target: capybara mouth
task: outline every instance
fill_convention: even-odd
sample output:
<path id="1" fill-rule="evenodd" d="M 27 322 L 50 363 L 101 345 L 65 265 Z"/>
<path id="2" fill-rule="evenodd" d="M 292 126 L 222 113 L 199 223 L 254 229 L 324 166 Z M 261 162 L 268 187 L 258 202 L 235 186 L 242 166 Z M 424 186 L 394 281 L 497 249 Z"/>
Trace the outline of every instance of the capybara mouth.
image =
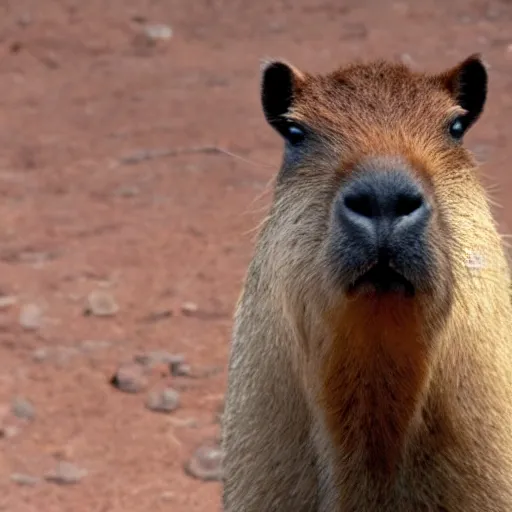
<path id="1" fill-rule="evenodd" d="M 379 262 L 359 276 L 354 282 L 349 285 L 347 292 L 348 296 L 361 295 L 381 295 L 397 293 L 402 294 L 407 297 L 413 297 L 415 294 L 415 288 L 413 284 L 400 273 L 388 264 L 383 262 Z"/>

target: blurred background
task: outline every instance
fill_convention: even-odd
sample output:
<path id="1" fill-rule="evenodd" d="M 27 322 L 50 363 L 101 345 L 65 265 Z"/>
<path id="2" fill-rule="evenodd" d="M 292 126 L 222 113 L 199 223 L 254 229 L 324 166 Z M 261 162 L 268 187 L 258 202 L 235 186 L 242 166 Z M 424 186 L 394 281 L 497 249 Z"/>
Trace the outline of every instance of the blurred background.
<path id="1" fill-rule="evenodd" d="M 232 314 L 253 245 L 255 230 L 271 198 L 271 181 L 280 163 L 281 139 L 265 124 L 259 102 L 259 67 L 262 58 L 281 57 L 308 71 L 327 71 L 354 58 L 383 57 L 402 61 L 417 69 L 439 71 L 475 52 L 482 52 L 490 67 L 490 94 L 485 114 L 468 136 L 467 143 L 482 163 L 485 179 L 497 203 L 504 204 L 512 188 L 512 130 L 512 2 L 503 0 L 426 0 L 420 1 L 346 0 L 0 0 L 0 511 L 17 512 L 148 512 L 212 512 L 220 509 L 219 456 L 218 442 Z M 501 232 L 509 232 L 512 209 L 496 207 Z"/>

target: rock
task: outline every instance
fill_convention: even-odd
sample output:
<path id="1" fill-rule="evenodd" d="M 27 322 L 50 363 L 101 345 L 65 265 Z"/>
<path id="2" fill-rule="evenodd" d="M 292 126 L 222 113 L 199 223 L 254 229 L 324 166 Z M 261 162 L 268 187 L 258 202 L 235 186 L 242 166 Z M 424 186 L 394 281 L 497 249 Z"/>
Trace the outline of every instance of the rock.
<path id="1" fill-rule="evenodd" d="M 47 51 L 45 55 L 40 56 L 40 61 L 50 69 L 57 69 L 61 66 L 60 62 L 56 53 L 51 51 Z"/>
<path id="2" fill-rule="evenodd" d="M 144 34 L 148 41 L 154 43 L 160 40 L 167 40 L 171 38 L 173 34 L 171 27 L 163 24 L 152 24 L 144 26 Z"/>
<path id="3" fill-rule="evenodd" d="M 182 305 L 181 309 L 182 313 L 186 316 L 193 316 L 198 313 L 199 309 L 198 305 L 192 302 L 186 302 Z"/>
<path id="4" fill-rule="evenodd" d="M 144 368 L 138 364 L 125 364 L 120 366 L 111 380 L 111 384 L 121 391 L 128 393 L 139 393 L 146 389 L 148 385 L 148 380 L 145 374 Z"/>
<path id="5" fill-rule="evenodd" d="M 285 29 L 285 25 L 283 22 L 276 20 L 269 22 L 268 29 L 269 33 L 280 33 L 284 31 Z"/>
<path id="6" fill-rule="evenodd" d="M 13 401 L 11 405 L 11 410 L 14 415 L 15 416 L 20 419 L 27 420 L 33 420 L 35 417 L 35 409 L 33 405 L 29 401 L 22 397 L 16 397 Z"/>
<path id="7" fill-rule="evenodd" d="M 13 473 L 10 477 L 11 481 L 21 486 L 34 486 L 40 482 L 40 478 L 26 474 L 22 473 Z"/>
<path id="8" fill-rule="evenodd" d="M 172 317 L 173 313 L 171 310 L 161 310 L 163 311 L 158 311 L 150 314 L 143 319 L 145 322 L 152 323 L 168 319 Z"/>
<path id="9" fill-rule="evenodd" d="M 0 299 L 0 310 L 5 310 L 10 308 L 17 303 L 17 298 L 14 296 L 1 296 Z"/>
<path id="10" fill-rule="evenodd" d="M 179 393 L 175 390 L 171 388 L 167 388 L 161 391 L 154 391 L 150 393 L 147 399 L 146 403 L 146 407 L 153 412 L 157 412 L 168 413 L 172 412 L 178 408 L 180 404 L 180 397 Z"/>
<path id="11" fill-rule="evenodd" d="M 81 355 L 81 352 L 78 348 L 70 346 L 56 346 L 51 348 L 47 347 L 41 347 L 37 349 L 33 352 L 33 356 L 34 360 L 41 363 L 47 361 L 51 361 L 61 365 L 68 363 L 71 358 Z"/>
<path id="12" fill-rule="evenodd" d="M 47 262 L 55 259 L 59 256 L 56 252 L 40 251 L 24 251 L 18 254 L 18 260 L 22 263 L 30 264 L 39 267 L 43 266 Z"/>
<path id="13" fill-rule="evenodd" d="M 40 328 L 42 323 L 42 310 L 38 305 L 34 304 L 27 304 L 22 306 L 19 317 L 19 322 L 22 328 L 26 330 L 36 330 Z"/>
<path id="14" fill-rule="evenodd" d="M 24 13 L 25 14 L 20 15 L 17 21 L 20 26 L 22 27 L 26 27 L 32 23 L 33 19 L 32 15 L 28 12 Z"/>
<path id="15" fill-rule="evenodd" d="M 222 477 L 222 452 L 218 445 L 211 443 L 205 444 L 196 449 L 190 460 L 186 463 L 184 468 L 186 473 L 192 477 L 204 481 L 220 481 Z"/>
<path id="16" fill-rule="evenodd" d="M 45 347 L 40 347 L 33 352 L 33 359 L 38 362 L 42 362 L 47 360 L 50 356 L 49 349 Z"/>
<path id="17" fill-rule="evenodd" d="M 178 428 L 197 428 L 199 427 L 199 423 L 197 419 L 193 418 L 177 418 L 169 417 L 169 423 Z"/>
<path id="18" fill-rule="evenodd" d="M 112 346 L 111 342 L 103 340 L 85 340 L 80 343 L 81 349 L 85 352 L 94 352 L 99 350 L 103 350 L 107 349 Z"/>
<path id="19" fill-rule="evenodd" d="M 192 377 L 192 370 L 190 365 L 185 363 L 182 361 L 174 361 L 169 364 L 171 375 L 175 377 Z"/>
<path id="20" fill-rule="evenodd" d="M 112 295 L 108 292 L 104 290 L 97 290 L 90 293 L 87 298 L 87 302 L 84 314 L 102 317 L 114 316 L 118 313 L 119 307 Z"/>
<path id="21" fill-rule="evenodd" d="M 9 439 L 14 437 L 20 433 L 20 428 L 15 424 L 17 419 L 12 417 L 12 406 L 6 405 L 0 405 L 0 438 Z"/>
<path id="22" fill-rule="evenodd" d="M 61 485 L 66 485 L 75 484 L 81 481 L 88 473 L 88 471 L 73 464 L 65 461 L 60 461 L 57 466 L 55 470 L 45 475 L 45 479 L 50 482 L 55 483 Z"/>
<path id="23" fill-rule="evenodd" d="M 8 425 L 4 426 L 0 426 L 0 438 L 9 439 L 16 437 L 20 432 L 20 428 L 14 425 Z"/>
<path id="24" fill-rule="evenodd" d="M 135 362 L 147 366 L 154 366 L 159 364 L 170 365 L 182 363 L 184 362 L 184 355 L 174 354 L 164 351 L 157 351 L 152 351 L 144 354 L 138 355 L 134 357 Z"/>
<path id="25" fill-rule="evenodd" d="M 148 55 L 148 51 L 158 46 L 159 44 L 167 42 L 173 35 L 172 29 L 168 26 L 163 24 L 147 24 L 143 26 L 141 31 L 137 33 L 133 41 L 133 45 L 140 55 Z"/>
<path id="26" fill-rule="evenodd" d="M 125 185 L 127 186 L 122 186 L 118 188 L 115 192 L 115 196 L 116 195 L 120 197 L 134 197 L 140 194 L 140 189 L 136 186 L 131 186 Z"/>
<path id="27" fill-rule="evenodd" d="M 164 501 L 173 501 L 175 498 L 175 493 L 171 491 L 165 491 L 160 494 L 160 499 L 162 499 Z"/>

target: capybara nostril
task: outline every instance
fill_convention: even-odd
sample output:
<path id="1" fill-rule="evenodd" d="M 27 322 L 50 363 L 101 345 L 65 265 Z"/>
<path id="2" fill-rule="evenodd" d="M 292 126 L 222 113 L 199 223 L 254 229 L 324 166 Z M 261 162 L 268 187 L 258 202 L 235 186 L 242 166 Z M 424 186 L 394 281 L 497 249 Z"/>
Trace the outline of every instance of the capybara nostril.
<path id="1" fill-rule="evenodd" d="M 359 217 L 365 217 L 377 221 L 381 218 L 385 217 L 392 221 L 397 221 L 404 217 L 415 213 L 425 205 L 425 200 L 422 190 L 406 170 L 386 171 L 375 166 L 371 166 L 367 171 L 357 174 L 341 192 L 340 214 L 344 213 L 352 218 Z"/>

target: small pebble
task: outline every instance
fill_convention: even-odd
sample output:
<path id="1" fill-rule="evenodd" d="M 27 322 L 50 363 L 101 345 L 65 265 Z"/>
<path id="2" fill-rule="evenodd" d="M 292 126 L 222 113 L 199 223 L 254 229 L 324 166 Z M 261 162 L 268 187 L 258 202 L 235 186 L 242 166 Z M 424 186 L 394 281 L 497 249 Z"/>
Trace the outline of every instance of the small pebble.
<path id="1" fill-rule="evenodd" d="M 125 364 L 120 366 L 111 380 L 111 384 L 121 391 L 128 393 L 138 393 L 146 389 L 148 385 L 148 380 L 145 374 L 144 368 L 138 364 Z"/>
<path id="2" fill-rule="evenodd" d="M 150 41 L 167 40 L 171 38 L 173 34 L 172 30 L 169 26 L 162 24 L 154 24 L 150 25 L 146 25 L 144 28 L 144 33 L 148 40 Z"/>
<path id="3" fill-rule="evenodd" d="M 173 501 L 175 498 L 175 493 L 171 491 L 165 491 L 160 494 L 160 498 L 164 501 Z"/>
<path id="4" fill-rule="evenodd" d="M 101 317 L 115 316 L 119 310 L 119 306 L 111 294 L 104 290 L 97 290 L 90 293 L 87 298 L 87 303 L 85 309 L 85 314 Z"/>
<path id="5" fill-rule="evenodd" d="M 196 449 L 190 460 L 186 463 L 184 468 L 186 473 L 192 477 L 204 481 L 219 481 L 222 477 L 222 452 L 219 447 L 205 444 Z"/>
<path id="6" fill-rule="evenodd" d="M 40 347 L 33 352 L 33 359 L 38 362 L 42 362 L 48 359 L 50 354 L 48 348 L 44 347 Z"/>
<path id="7" fill-rule="evenodd" d="M 112 344 L 111 342 L 102 340 L 86 340 L 81 343 L 81 349 L 86 352 L 93 352 L 99 350 L 104 350 L 110 347 Z"/>
<path id="8" fill-rule="evenodd" d="M 16 397 L 13 401 L 11 407 L 11 411 L 17 418 L 25 420 L 33 420 L 35 417 L 35 409 L 33 405 L 29 401 L 22 397 Z"/>
<path id="9" fill-rule="evenodd" d="M 184 315 L 188 316 L 192 316 L 196 314 L 199 310 L 199 309 L 198 305 L 192 302 L 184 302 L 186 303 L 182 304 L 181 310 Z"/>
<path id="10" fill-rule="evenodd" d="M 0 426 L 0 438 L 9 439 L 16 437 L 20 432 L 20 428 L 14 425 L 8 425 L 4 427 Z"/>
<path id="11" fill-rule="evenodd" d="M 20 262 L 34 265 L 38 267 L 42 266 L 45 262 L 50 261 L 56 259 L 58 255 L 54 252 L 32 251 L 25 251 L 19 254 L 19 260 Z"/>
<path id="12" fill-rule="evenodd" d="M 40 482 L 40 478 L 26 474 L 20 473 L 13 473 L 10 477 L 11 481 L 21 486 L 34 486 Z"/>
<path id="13" fill-rule="evenodd" d="M 192 376 L 192 370 L 190 365 L 185 363 L 182 361 L 174 361 L 169 364 L 171 375 L 175 377 L 188 377 Z"/>
<path id="14" fill-rule="evenodd" d="M 122 197 L 133 197 L 137 196 L 140 192 L 139 188 L 135 186 L 120 186 L 115 192 L 116 195 Z"/>
<path id="15" fill-rule="evenodd" d="M 171 318 L 173 314 L 174 313 L 170 310 L 161 310 L 163 311 L 158 311 L 150 314 L 143 319 L 144 321 L 149 323 L 153 323 Z"/>
<path id="16" fill-rule="evenodd" d="M 0 407 L 0 438 L 5 438 L 3 439 L 14 437 L 15 433 L 12 435 L 8 435 L 10 434 L 9 430 L 12 427 L 8 423 L 10 419 L 11 411 L 11 407 L 7 405 L 2 404 Z"/>
<path id="17" fill-rule="evenodd" d="M 36 330 L 40 328 L 42 323 L 42 310 L 38 305 L 34 304 L 27 304 L 22 306 L 19 317 L 19 322 L 22 328 L 26 330 Z"/>
<path id="18" fill-rule="evenodd" d="M 135 356 L 134 359 L 137 363 L 148 366 L 152 366 L 160 364 L 165 364 L 170 365 L 184 362 L 184 356 L 179 354 L 174 354 L 164 351 L 160 351 L 158 350 Z"/>
<path id="19" fill-rule="evenodd" d="M 19 17 L 17 21 L 20 26 L 25 27 L 26 27 L 32 23 L 33 19 L 31 14 L 29 13 L 24 13 Z"/>
<path id="20" fill-rule="evenodd" d="M 199 421 L 194 418 L 177 418 L 170 416 L 169 419 L 170 425 L 171 423 L 174 427 L 181 428 L 198 428 L 199 426 Z"/>
<path id="21" fill-rule="evenodd" d="M 172 412 L 178 408 L 180 403 L 180 397 L 179 393 L 175 390 L 171 388 L 167 388 L 161 391 L 154 391 L 150 393 L 145 404 L 150 411 L 168 413 Z"/>
<path id="22" fill-rule="evenodd" d="M 61 485 L 77 484 L 81 480 L 88 474 L 87 470 L 86 470 L 66 461 L 60 461 L 57 466 L 55 470 L 45 475 L 45 479 L 50 482 Z"/>
<path id="23" fill-rule="evenodd" d="M 45 361 L 51 360 L 56 363 L 60 365 L 65 364 L 74 357 L 81 355 L 81 352 L 78 348 L 70 346 L 56 346 L 51 348 L 45 347 L 41 347 L 35 350 L 33 354 L 34 360 L 41 363 Z"/>
<path id="24" fill-rule="evenodd" d="M 17 298 L 14 296 L 1 296 L 0 299 L 0 310 L 5 310 L 10 308 L 17 303 Z"/>

